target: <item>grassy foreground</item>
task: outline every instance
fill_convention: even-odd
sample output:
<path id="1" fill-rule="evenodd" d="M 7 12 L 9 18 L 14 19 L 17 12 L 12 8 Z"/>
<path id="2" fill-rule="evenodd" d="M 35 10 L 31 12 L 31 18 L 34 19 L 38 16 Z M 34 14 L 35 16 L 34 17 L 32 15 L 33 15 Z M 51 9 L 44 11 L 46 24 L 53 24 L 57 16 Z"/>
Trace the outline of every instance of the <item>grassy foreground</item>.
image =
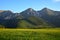
<path id="1" fill-rule="evenodd" d="M 0 29 L 0 40 L 60 40 L 60 29 Z"/>

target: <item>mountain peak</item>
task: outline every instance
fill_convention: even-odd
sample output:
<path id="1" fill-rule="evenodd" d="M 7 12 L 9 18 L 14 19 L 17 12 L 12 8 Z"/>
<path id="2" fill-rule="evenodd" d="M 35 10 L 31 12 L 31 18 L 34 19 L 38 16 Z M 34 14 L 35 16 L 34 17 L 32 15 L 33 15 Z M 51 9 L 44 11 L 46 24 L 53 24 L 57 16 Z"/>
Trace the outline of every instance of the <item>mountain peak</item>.
<path id="1" fill-rule="evenodd" d="M 7 10 L 0 10 L 0 12 L 11 12 L 13 11 Z"/>
<path id="2" fill-rule="evenodd" d="M 0 10 L 0 12 L 4 12 L 6 10 Z"/>
<path id="3" fill-rule="evenodd" d="M 42 9 L 49 9 L 46 7 L 44 8 Z"/>
<path id="4" fill-rule="evenodd" d="M 44 8 L 40 11 L 54 11 L 48 8 Z"/>
<path id="5" fill-rule="evenodd" d="M 35 9 L 29 8 L 26 10 L 33 11 Z"/>
<path id="6" fill-rule="evenodd" d="M 41 9 L 44 10 L 49 10 L 51 9 L 44 7 L 46 8 Z"/>
<path id="7" fill-rule="evenodd" d="M 27 9 L 31 9 L 33 8 L 29 8 Z"/>

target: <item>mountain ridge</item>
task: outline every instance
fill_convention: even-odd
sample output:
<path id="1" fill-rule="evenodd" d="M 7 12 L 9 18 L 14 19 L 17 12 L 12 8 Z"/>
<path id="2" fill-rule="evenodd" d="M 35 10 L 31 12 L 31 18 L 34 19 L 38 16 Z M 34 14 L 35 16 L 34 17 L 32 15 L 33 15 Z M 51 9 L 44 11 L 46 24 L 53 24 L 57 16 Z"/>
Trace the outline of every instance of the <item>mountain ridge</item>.
<path id="1" fill-rule="evenodd" d="M 0 24 L 4 25 L 5 27 L 10 28 L 11 27 L 11 28 L 14 28 L 15 27 L 15 28 L 17 27 L 20 28 L 20 26 L 23 26 L 24 29 L 26 27 L 26 28 L 34 28 L 34 26 L 35 26 L 35 28 L 41 28 L 42 27 L 42 28 L 46 28 L 47 26 L 49 29 L 50 27 L 60 27 L 60 11 L 55 11 L 48 8 L 44 8 L 42 10 L 39 11 L 37 11 L 31 8 L 29 8 L 19 13 L 14 13 L 13 12 L 9 10 L 9 11 L 2 11 L 0 10 Z M 25 25 L 25 27 L 23 25 Z M 19 27 L 18 27 L 19 24 Z M 45 27 L 42 26 L 45 26 Z M 27 23 L 25 24 L 25 23 Z M 40 25 L 40 24 L 42 24 Z M 43 20 L 43 21 L 42 20 Z M 23 22 L 24 21 L 24 22 Z M 34 25 L 35 24 L 35 25 Z M 37 25 L 36 24 L 37 24 Z M 39 24 L 39 25 L 38 25 Z M 27 26 L 27 27 L 26 27 Z M 22 27 L 21 28 L 22 28 Z"/>

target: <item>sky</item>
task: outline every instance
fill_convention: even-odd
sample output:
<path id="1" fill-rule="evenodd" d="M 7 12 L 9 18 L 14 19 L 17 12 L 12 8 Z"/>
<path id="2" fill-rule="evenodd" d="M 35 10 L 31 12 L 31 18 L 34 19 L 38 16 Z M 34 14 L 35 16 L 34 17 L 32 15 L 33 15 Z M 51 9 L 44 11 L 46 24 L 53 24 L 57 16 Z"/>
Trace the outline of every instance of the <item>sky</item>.
<path id="1" fill-rule="evenodd" d="M 45 7 L 46 7 L 53 10 L 60 11 L 60 0 L 0 0 L 0 10 L 10 10 L 14 12 L 20 12 L 25 10 L 29 8 L 32 8 L 36 10 L 40 10 L 44 8 Z"/>

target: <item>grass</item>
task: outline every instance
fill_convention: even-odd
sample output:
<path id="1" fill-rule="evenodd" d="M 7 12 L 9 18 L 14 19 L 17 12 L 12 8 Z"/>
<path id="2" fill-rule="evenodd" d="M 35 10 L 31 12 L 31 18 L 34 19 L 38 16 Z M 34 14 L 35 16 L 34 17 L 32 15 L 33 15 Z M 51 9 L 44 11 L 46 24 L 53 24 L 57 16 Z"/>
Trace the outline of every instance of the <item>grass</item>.
<path id="1" fill-rule="evenodd" d="M 0 29 L 0 40 L 60 40 L 60 28 L 55 28 L 57 29 L 50 28 L 52 29 Z"/>

